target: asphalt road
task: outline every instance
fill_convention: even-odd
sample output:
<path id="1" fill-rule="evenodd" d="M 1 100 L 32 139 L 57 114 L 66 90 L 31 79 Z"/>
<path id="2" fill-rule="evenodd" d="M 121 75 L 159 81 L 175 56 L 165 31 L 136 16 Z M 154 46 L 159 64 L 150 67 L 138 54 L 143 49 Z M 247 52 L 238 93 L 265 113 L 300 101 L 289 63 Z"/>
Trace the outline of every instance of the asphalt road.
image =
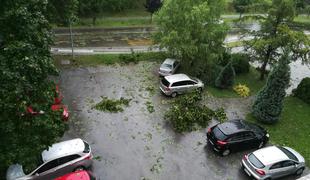
<path id="1" fill-rule="evenodd" d="M 76 137 L 80 137 L 90 142 L 95 158 L 93 168 L 94 173 L 102 180 L 220 180 L 245 180 L 249 179 L 240 168 L 240 160 L 245 152 L 235 153 L 225 157 L 220 157 L 206 146 L 205 129 L 189 133 L 181 134 L 175 134 L 162 116 L 173 99 L 165 97 L 158 92 L 158 78 L 156 74 L 158 64 L 143 62 L 136 65 L 118 66 L 104 66 L 88 68 L 61 68 L 60 83 L 65 97 L 65 101 L 71 110 L 70 129 L 62 139 L 68 139 Z M 224 106 L 229 118 L 242 118 L 248 110 L 250 99 L 246 100 L 233 99 L 224 103 L 220 100 L 209 99 L 208 103 L 211 107 Z M 91 107 L 101 100 L 100 96 L 107 96 L 111 98 L 131 98 L 129 107 L 125 107 L 123 112 L 115 113 L 108 113 L 95 110 Z M 156 112 L 150 113 L 147 109 L 147 102 L 151 103 Z M 295 177 L 289 177 L 285 179 L 295 179 Z M 215 123 L 211 121 L 210 126 Z M 154 92 L 149 90 L 154 88 Z"/>

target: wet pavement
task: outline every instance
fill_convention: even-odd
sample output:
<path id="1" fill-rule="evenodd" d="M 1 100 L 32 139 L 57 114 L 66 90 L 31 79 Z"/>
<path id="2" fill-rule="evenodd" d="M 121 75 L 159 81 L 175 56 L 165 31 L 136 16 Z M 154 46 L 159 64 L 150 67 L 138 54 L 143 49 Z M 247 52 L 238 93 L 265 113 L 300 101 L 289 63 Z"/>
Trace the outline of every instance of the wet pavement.
<path id="1" fill-rule="evenodd" d="M 61 88 L 65 97 L 65 101 L 71 111 L 70 128 L 63 139 L 68 139 L 76 137 L 81 137 L 90 143 L 94 154 L 93 172 L 102 180 L 182 180 L 244 180 L 249 179 L 240 169 L 240 160 L 245 152 L 235 153 L 225 157 L 220 157 L 206 146 L 205 129 L 185 134 L 175 134 L 164 119 L 164 113 L 170 105 L 173 99 L 162 96 L 158 89 L 158 78 L 156 72 L 159 64 L 147 62 L 142 62 L 136 65 L 87 67 L 73 68 L 64 66 L 61 70 L 60 79 Z M 248 111 L 252 98 L 243 99 L 233 98 L 228 100 L 216 99 L 205 94 L 206 102 L 211 108 L 224 107 L 229 118 L 243 118 Z M 115 113 L 108 113 L 95 110 L 91 107 L 101 100 L 101 96 L 118 99 L 122 97 L 131 99 L 129 107 L 125 107 L 123 112 Z M 154 106 L 155 112 L 151 113 L 147 110 L 147 101 Z M 295 177 L 289 177 L 288 179 L 295 179 Z M 210 126 L 217 122 L 213 121 Z"/>

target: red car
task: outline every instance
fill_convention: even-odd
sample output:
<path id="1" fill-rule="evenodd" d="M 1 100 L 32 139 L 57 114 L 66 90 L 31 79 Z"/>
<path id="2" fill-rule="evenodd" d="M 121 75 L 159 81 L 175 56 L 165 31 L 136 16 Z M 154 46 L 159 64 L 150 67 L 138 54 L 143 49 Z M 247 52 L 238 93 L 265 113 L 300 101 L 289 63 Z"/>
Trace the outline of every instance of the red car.
<path id="1" fill-rule="evenodd" d="M 53 180 L 96 180 L 95 176 L 89 171 L 83 170 L 79 171 L 73 172 L 57 178 Z"/>
<path id="2" fill-rule="evenodd" d="M 59 87 L 60 86 L 56 85 L 55 93 L 54 102 L 51 107 L 52 111 L 62 111 L 62 118 L 65 122 L 66 121 L 69 119 L 69 112 L 67 107 L 66 106 L 62 104 L 62 101 L 63 97 L 59 89 Z M 44 111 L 35 111 L 32 106 L 28 106 L 27 109 L 27 113 L 31 114 L 32 115 L 44 114 Z"/>

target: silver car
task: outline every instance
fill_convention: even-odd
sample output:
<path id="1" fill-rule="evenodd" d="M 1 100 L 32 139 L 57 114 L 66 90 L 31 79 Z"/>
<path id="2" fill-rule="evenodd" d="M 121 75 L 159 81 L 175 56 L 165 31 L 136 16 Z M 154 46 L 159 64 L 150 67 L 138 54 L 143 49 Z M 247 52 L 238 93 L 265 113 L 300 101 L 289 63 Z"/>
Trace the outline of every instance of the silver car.
<path id="1" fill-rule="evenodd" d="M 196 78 L 192 78 L 184 74 L 173 74 L 175 75 L 166 76 L 161 79 L 160 88 L 161 90 L 165 95 L 174 97 L 179 94 L 181 94 L 192 91 L 197 89 L 201 92 L 204 86 L 204 85 L 201 80 L 200 80 Z"/>
<path id="2" fill-rule="evenodd" d="M 180 62 L 179 61 L 175 59 L 167 58 L 161 65 L 158 72 L 160 76 L 165 76 L 174 74 L 180 65 Z"/>
<path id="3" fill-rule="evenodd" d="M 74 139 L 72 140 L 65 141 L 58 143 L 54 144 L 46 150 L 43 151 L 41 155 L 42 161 L 38 167 L 30 173 L 26 175 L 23 170 L 21 165 L 16 164 L 9 167 L 6 176 L 7 180 L 21 180 L 36 179 L 40 180 L 53 179 L 68 173 L 83 169 L 89 169 L 92 163 L 92 156 L 91 149 L 88 143 L 80 139 Z"/>
<path id="4" fill-rule="evenodd" d="M 292 149 L 288 147 L 274 146 L 270 146 L 258 150 L 248 154 L 243 157 L 242 162 L 242 167 L 247 174 L 252 177 L 258 180 L 267 180 L 274 179 L 293 174 L 300 175 L 302 174 L 305 167 L 305 161 L 303 157 L 299 153 Z"/>

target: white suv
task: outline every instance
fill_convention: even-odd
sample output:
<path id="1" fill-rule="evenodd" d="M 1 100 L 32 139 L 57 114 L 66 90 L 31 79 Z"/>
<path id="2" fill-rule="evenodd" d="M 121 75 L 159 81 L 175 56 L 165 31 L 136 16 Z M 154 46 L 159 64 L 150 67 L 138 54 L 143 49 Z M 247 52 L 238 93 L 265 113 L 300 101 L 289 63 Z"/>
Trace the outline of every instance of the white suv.
<path id="1" fill-rule="evenodd" d="M 160 88 L 162 92 L 166 95 L 174 97 L 179 94 L 181 94 L 192 91 L 197 89 L 201 92 L 204 86 L 204 85 L 201 80 L 200 80 L 196 78 L 192 78 L 184 74 L 176 74 L 172 75 L 163 77 L 160 84 Z"/>
<path id="2" fill-rule="evenodd" d="M 7 180 L 17 180 L 40 179 L 52 179 L 77 170 L 86 169 L 90 168 L 92 163 L 92 156 L 91 149 L 88 143 L 80 139 L 73 139 L 71 140 L 65 141 L 58 143 L 54 144 L 46 150 L 43 151 L 41 155 L 42 161 L 37 168 L 27 175 L 26 176 L 24 172 L 21 165 L 16 164 L 12 165 L 8 168 L 6 176 Z"/>

